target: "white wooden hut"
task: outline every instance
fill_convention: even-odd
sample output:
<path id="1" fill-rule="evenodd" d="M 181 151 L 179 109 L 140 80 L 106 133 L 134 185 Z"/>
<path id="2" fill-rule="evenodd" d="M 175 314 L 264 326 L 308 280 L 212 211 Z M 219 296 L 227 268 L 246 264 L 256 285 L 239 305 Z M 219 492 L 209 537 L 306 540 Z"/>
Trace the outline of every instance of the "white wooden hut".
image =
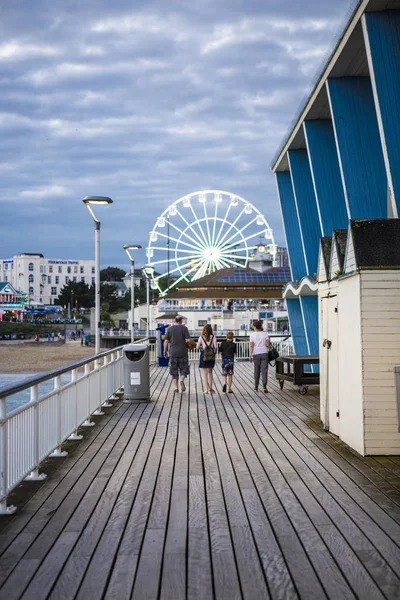
<path id="1" fill-rule="evenodd" d="M 398 403 L 394 369 L 400 365 L 400 219 L 378 219 L 374 220 L 350 220 L 344 259 L 341 267 L 340 259 L 343 236 L 334 234 L 332 238 L 329 271 L 329 277 L 323 282 L 322 241 L 320 255 L 319 286 L 320 322 L 321 418 L 325 426 L 362 455 L 387 454 L 400 454 L 400 443 Z"/>

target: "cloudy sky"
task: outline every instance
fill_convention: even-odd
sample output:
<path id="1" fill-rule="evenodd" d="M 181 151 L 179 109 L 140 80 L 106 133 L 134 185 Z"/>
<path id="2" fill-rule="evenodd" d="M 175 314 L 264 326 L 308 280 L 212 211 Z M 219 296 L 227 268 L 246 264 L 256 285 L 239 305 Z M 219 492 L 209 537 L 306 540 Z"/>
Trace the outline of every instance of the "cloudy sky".
<path id="1" fill-rule="evenodd" d="M 129 268 L 122 248 L 124 244 L 148 245 L 148 235 L 158 215 L 176 199 L 201 189 L 222 189 L 242 196 L 257 206 L 273 228 L 277 244 L 284 245 L 280 213 L 270 163 L 300 105 L 344 25 L 354 1 L 341 0 L 114 0 L 1 0 L 0 73 L 1 81 L 0 136 L 0 259 L 22 252 L 41 252 L 48 258 L 94 258 L 93 222 L 81 199 L 87 195 L 111 196 L 115 203 L 97 210 L 101 222 L 101 264 Z M 137 255 L 137 267 L 147 262 L 144 251 Z"/>

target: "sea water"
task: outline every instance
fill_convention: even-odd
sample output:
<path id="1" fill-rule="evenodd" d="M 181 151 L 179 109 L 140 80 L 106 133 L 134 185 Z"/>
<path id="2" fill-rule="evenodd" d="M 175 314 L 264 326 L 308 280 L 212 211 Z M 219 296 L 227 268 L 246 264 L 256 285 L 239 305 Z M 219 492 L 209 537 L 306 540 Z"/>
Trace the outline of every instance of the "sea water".
<path id="1" fill-rule="evenodd" d="M 7 413 L 29 402 L 30 400 L 30 387 L 24 390 L 7 397 L 6 409 Z M 36 375 L 40 375 L 40 373 L 35 374 L 33 373 L 26 374 L 20 373 L 14 374 L 0 374 L 0 390 L 4 387 L 19 384 L 25 379 L 31 378 Z M 39 397 L 51 392 L 54 388 L 54 379 L 49 380 L 39 384 Z M 68 383 L 71 379 L 71 374 L 66 373 L 61 376 L 61 384 L 64 385 Z"/>

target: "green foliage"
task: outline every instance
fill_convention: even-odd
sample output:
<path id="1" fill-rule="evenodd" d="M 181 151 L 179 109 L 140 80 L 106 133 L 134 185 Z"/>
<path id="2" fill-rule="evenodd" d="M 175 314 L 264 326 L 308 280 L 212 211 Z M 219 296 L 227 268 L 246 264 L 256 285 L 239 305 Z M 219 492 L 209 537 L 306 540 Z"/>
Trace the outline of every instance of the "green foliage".
<path id="1" fill-rule="evenodd" d="M 126 274 L 126 272 L 122 269 L 115 267 L 110 267 L 110 266 L 100 271 L 100 281 L 119 282 L 123 280 L 123 278 Z"/>
<path id="2" fill-rule="evenodd" d="M 81 282 L 70 282 L 62 288 L 58 297 L 54 300 L 54 304 L 58 304 L 65 307 L 69 304 L 71 309 L 88 308 L 94 306 L 95 300 L 95 286 L 93 285 L 89 286 L 88 284 Z"/>

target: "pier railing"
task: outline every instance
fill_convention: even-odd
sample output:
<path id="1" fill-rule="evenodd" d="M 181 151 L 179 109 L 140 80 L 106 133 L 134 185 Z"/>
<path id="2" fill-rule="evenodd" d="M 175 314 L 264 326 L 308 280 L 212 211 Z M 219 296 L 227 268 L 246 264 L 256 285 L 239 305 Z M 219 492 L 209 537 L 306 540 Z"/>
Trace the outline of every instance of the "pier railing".
<path id="1" fill-rule="evenodd" d="M 32 480 L 43 479 L 47 476 L 38 471 L 39 464 L 48 456 L 64 456 L 60 445 L 67 439 L 81 439 L 76 430 L 81 426 L 93 426 L 90 416 L 103 414 L 102 407 L 111 405 L 108 402 L 123 385 L 122 348 L 120 347 L 24 380 L 19 384 L 0 388 L 0 514 L 13 514 L 15 507 L 7 506 L 7 496 L 24 478 Z M 30 388 L 30 401 L 7 414 L 7 397 Z M 39 393 L 39 384 L 53 379 L 54 389 L 40 397 Z M 70 375 L 69 382 L 62 384 L 61 378 L 65 373 Z"/>

